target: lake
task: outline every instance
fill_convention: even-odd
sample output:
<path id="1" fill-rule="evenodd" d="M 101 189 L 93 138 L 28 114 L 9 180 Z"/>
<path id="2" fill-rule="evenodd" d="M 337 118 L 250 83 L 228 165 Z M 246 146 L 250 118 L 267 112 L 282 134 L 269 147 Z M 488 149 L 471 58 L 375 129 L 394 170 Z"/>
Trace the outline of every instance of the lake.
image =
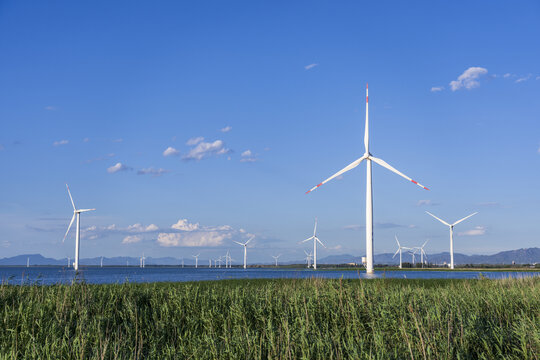
<path id="1" fill-rule="evenodd" d="M 78 278 L 88 283 L 97 284 L 133 282 L 177 282 L 215 280 L 238 279 L 299 278 L 337 278 L 352 279 L 383 278 L 432 279 L 476 279 L 482 276 L 493 279 L 535 276 L 540 276 L 540 272 L 512 271 L 463 271 L 419 270 L 393 271 L 376 271 L 374 275 L 368 275 L 363 271 L 333 269 L 329 270 L 323 270 L 279 268 L 250 268 L 246 269 L 236 268 L 214 268 L 148 267 L 144 268 L 134 267 L 85 267 L 78 273 Z M 8 283 L 14 285 L 27 284 L 71 284 L 75 278 L 75 270 L 62 267 L 0 267 L 0 279 L 4 284 Z"/>

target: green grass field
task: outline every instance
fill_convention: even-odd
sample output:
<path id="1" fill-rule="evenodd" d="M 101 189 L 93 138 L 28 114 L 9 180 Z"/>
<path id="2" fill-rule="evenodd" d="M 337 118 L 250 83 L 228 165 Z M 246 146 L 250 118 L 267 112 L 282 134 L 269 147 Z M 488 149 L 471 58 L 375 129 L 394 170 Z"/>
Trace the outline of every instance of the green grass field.
<path id="1" fill-rule="evenodd" d="M 169 359 L 279 359 L 283 358 L 328 359 L 538 359 L 540 351 L 540 277 L 532 278 L 496 280 L 397 280 L 386 279 L 366 280 L 237 280 L 214 282 L 103 285 L 13 286 L 1 285 L 0 290 L 0 357 L 13 359 L 34 358 L 65 359 L 137 359 L 142 358 Z"/>

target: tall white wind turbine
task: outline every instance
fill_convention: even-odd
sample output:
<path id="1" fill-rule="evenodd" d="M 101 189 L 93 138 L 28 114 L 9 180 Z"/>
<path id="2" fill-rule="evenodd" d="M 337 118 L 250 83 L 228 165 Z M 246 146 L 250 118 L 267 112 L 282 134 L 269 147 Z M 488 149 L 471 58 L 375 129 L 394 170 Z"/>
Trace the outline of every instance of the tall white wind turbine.
<path id="1" fill-rule="evenodd" d="M 366 109 L 365 132 L 364 140 L 365 150 L 364 155 L 330 177 L 306 192 L 306 194 L 316 189 L 322 185 L 348 171 L 358 166 L 361 162 L 365 160 L 367 165 L 366 180 L 366 273 L 373 273 L 374 270 L 373 265 L 373 211 L 372 188 L 372 161 L 423 188 L 427 190 L 430 190 L 399 171 L 381 159 L 374 157 L 369 151 L 369 131 L 368 108 L 368 87 L 366 84 Z"/>
<path id="2" fill-rule="evenodd" d="M 454 269 L 454 259 L 453 240 L 453 227 L 463 221 L 477 214 L 478 212 L 473 213 L 459 220 L 452 224 L 450 224 L 432 214 L 432 213 L 426 211 L 426 213 L 438 220 L 449 227 L 450 235 L 450 255 L 451 259 L 450 266 L 451 269 Z"/>
<path id="3" fill-rule="evenodd" d="M 317 270 L 317 242 L 321 244 L 322 246 L 326 248 L 326 247 L 320 240 L 316 235 L 317 223 L 317 218 L 315 218 L 315 223 L 313 235 L 309 238 L 300 242 L 303 243 L 312 240 L 313 240 L 313 245 L 314 249 L 313 252 L 313 268 Z"/>
<path id="4" fill-rule="evenodd" d="M 253 235 L 247 242 L 243 243 L 242 243 L 235 241 L 234 242 L 244 247 L 244 263 L 243 268 L 246 269 L 247 267 L 247 245 L 254 237 Z"/>
<path id="5" fill-rule="evenodd" d="M 75 253 L 75 257 L 74 270 L 77 271 L 79 267 L 79 258 L 80 236 L 80 214 L 84 212 L 93 211 L 96 209 L 76 209 L 73 199 L 70 192 L 69 186 L 66 184 L 67 189 L 74 211 L 73 216 L 64 237 L 62 242 L 64 242 L 75 219 L 77 219 L 76 230 L 76 238 Z"/>
<path id="6" fill-rule="evenodd" d="M 411 248 L 401 246 L 398 240 L 397 235 L 395 235 L 395 239 L 398 245 L 398 249 L 395 254 L 394 254 L 392 258 L 394 258 L 399 252 L 399 257 L 400 261 L 399 266 L 400 270 L 402 267 L 402 250 L 410 250 Z"/>
<path id="7" fill-rule="evenodd" d="M 196 255 L 192 255 L 192 257 L 194 257 L 196 261 L 195 268 L 198 268 L 198 258 L 200 255 L 200 253 Z"/>
<path id="8" fill-rule="evenodd" d="M 278 260 L 281 255 L 282 254 L 275 256 L 271 256 L 274 258 L 275 262 L 275 265 L 277 268 L 278 264 Z"/>

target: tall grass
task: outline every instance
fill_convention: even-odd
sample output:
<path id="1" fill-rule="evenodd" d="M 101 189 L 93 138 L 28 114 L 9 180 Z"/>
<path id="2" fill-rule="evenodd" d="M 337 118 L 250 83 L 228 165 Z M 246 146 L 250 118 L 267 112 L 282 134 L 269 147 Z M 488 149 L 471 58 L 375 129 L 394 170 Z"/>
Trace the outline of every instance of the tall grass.
<path id="1" fill-rule="evenodd" d="M 137 359 L 141 358 L 170 359 L 279 359 L 283 358 L 334 359 L 538 359 L 540 351 L 540 277 L 532 278 L 497 280 L 321 280 L 237 280 L 214 282 L 100 285 L 0 286 L 0 358 L 98 359 Z"/>

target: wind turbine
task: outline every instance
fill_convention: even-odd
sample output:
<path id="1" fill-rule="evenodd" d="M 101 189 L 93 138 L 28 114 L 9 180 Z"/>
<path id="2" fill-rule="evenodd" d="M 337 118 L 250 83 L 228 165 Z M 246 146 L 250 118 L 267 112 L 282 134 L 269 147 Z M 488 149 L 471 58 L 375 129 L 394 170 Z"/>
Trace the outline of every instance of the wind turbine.
<path id="1" fill-rule="evenodd" d="M 450 235 L 450 254 L 451 258 L 450 267 L 452 269 L 454 269 L 454 259 L 453 240 L 453 227 L 463 221 L 477 214 L 478 212 L 473 213 L 459 220 L 452 224 L 450 224 L 432 214 L 432 213 L 426 211 L 426 213 L 430 215 L 441 222 L 449 227 Z"/>
<path id="2" fill-rule="evenodd" d="M 103 265 L 103 255 L 101 258 L 100 266 L 102 269 Z"/>
<path id="3" fill-rule="evenodd" d="M 245 270 L 247 267 L 247 245 L 254 237 L 253 235 L 246 243 L 242 243 L 235 241 L 234 242 L 244 247 L 244 264 L 243 266 Z"/>
<path id="4" fill-rule="evenodd" d="M 196 260 L 195 268 L 198 268 L 198 258 L 200 255 L 200 253 L 196 255 L 192 255 L 192 258 L 193 256 Z"/>
<path id="5" fill-rule="evenodd" d="M 418 248 L 421 254 L 421 258 L 422 268 L 424 267 L 424 255 L 426 258 L 427 261 L 427 254 L 425 252 L 424 248 L 426 244 L 427 244 L 429 240 L 426 240 L 424 244 L 420 247 Z"/>
<path id="6" fill-rule="evenodd" d="M 274 258 L 275 262 L 275 266 L 278 267 L 278 259 L 281 255 L 282 254 L 275 256 L 271 256 Z"/>
<path id="7" fill-rule="evenodd" d="M 310 268 L 311 266 L 312 253 L 308 253 L 308 252 L 304 250 L 304 251 L 306 255 L 307 268 Z"/>
<path id="8" fill-rule="evenodd" d="M 313 236 L 301 242 L 302 243 L 312 240 L 313 240 L 313 248 L 314 246 L 313 255 L 313 261 L 314 259 L 313 266 L 313 267 L 316 271 L 317 267 L 317 242 L 319 242 L 322 246 L 326 248 L 326 247 L 319 239 L 316 235 L 317 223 L 317 218 L 315 218 L 315 224 L 314 229 Z"/>
<path id="9" fill-rule="evenodd" d="M 79 257 L 80 235 L 80 214 L 84 212 L 93 211 L 96 209 L 76 209 L 74 202 L 69 189 L 69 187 L 66 183 L 67 190 L 74 210 L 73 216 L 64 237 L 62 242 L 64 242 L 75 219 L 77 219 L 76 230 L 76 236 L 75 257 L 74 270 L 78 272 L 79 264 Z"/>
<path id="10" fill-rule="evenodd" d="M 395 254 L 394 254 L 392 258 L 394 258 L 398 253 L 399 251 L 400 258 L 399 256 L 400 262 L 399 267 L 401 270 L 402 266 L 402 250 L 410 250 L 411 248 L 401 246 L 398 240 L 397 235 L 395 235 L 395 239 L 398 245 L 398 249 Z"/>
<path id="11" fill-rule="evenodd" d="M 366 109 L 365 132 L 364 139 L 365 151 L 364 155 L 347 166 L 338 172 L 306 192 L 306 194 L 316 189 L 322 185 L 348 171 L 358 166 L 361 162 L 365 160 L 367 165 L 366 180 L 366 273 L 374 273 L 373 262 L 373 211 L 372 188 L 372 161 L 378 164 L 400 176 L 427 190 L 430 190 L 397 170 L 383 160 L 372 156 L 369 150 L 369 132 L 368 109 L 368 88 L 366 84 Z"/>

